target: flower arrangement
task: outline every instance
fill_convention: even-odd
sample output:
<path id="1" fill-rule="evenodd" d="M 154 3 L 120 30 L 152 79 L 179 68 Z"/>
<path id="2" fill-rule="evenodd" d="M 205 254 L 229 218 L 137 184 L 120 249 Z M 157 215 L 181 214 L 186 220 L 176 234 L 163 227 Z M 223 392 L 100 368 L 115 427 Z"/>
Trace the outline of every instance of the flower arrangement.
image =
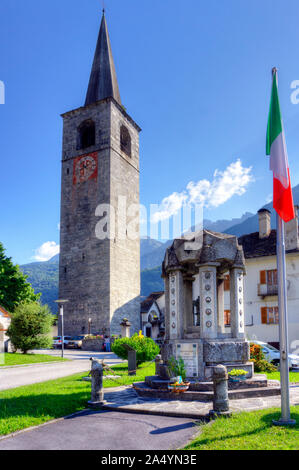
<path id="1" fill-rule="evenodd" d="M 186 370 L 184 361 L 180 356 L 178 360 L 171 356 L 168 362 L 168 371 L 169 375 L 175 377 L 175 379 L 174 383 L 172 383 L 168 384 L 168 390 L 171 391 L 179 393 L 180 392 L 184 392 L 188 390 L 190 383 L 186 381 Z"/>
<path id="2" fill-rule="evenodd" d="M 169 358 L 168 363 L 168 372 L 170 376 L 175 377 L 181 377 L 184 382 L 186 378 L 186 370 L 184 361 L 180 356 L 178 360 L 176 359 L 173 356 Z"/>
<path id="3" fill-rule="evenodd" d="M 248 374 L 248 372 L 243 370 L 244 369 L 234 369 L 229 372 L 228 373 L 229 376 L 244 376 Z"/>
<path id="4" fill-rule="evenodd" d="M 232 369 L 229 373 L 228 371 L 229 380 L 233 382 L 238 382 L 242 380 L 245 380 L 247 375 L 248 375 L 248 372 L 242 369 Z"/>

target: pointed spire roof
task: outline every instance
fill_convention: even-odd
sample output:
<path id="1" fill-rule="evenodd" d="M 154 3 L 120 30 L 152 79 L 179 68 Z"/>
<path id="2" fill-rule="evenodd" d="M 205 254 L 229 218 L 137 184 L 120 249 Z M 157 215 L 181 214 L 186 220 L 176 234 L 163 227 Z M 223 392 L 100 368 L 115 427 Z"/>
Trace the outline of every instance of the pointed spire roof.
<path id="1" fill-rule="evenodd" d="M 103 15 L 93 63 L 90 78 L 86 99 L 85 106 L 86 106 L 95 102 L 112 96 L 121 105 L 121 101 L 113 58 L 105 15 L 103 9 Z"/>

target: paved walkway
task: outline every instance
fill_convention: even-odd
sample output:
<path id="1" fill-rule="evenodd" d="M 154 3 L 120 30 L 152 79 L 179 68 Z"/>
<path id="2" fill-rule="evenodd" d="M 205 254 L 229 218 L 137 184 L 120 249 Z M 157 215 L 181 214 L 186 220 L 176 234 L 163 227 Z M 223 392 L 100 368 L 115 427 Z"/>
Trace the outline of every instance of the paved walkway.
<path id="1" fill-rule="evenodd" d="M 0 450 L 161 450 L 172 450 L 182 448 L 200 431 L 195 421 L 205 418 L 212 407 L 212 402 L 198 402 L 155 400 L 138 396 L 135 390 L 131 387 L 118 387 L 105 390 L 106 408 L 98 412 L 87 410 L 68 418 L 63 418 L 26 431 L 26 430 L 6 438 L 0 438 Z M 272 407 L 280 407 L 280 396 L 252 398 L 230 401 L 231 412 L 252 411 Z M 291 385 L 290 389 L 291 405 L 299 406 L 299 385 Z"/>
<path id="2" fill-rule="evenodd" d="M 0 450 L 131 450 L 174 450 L 184 447 L 199 431 L 193 420 L 182 418 L 176 418 L 156 416 L 137 415 L 108 411 L 96 412 L 86 411 L 73 417 L 50 423 L 34 429 L 19 433 L 13 437 L 0 439 Z"/>
<path id="3" fill-rule="evenodd" d="M 89 358 L 92 357 L 96 357 L 100 359 L 105 359 L 106 364 L 114 364 L 123 362 L 112 353 L 76 352 L 77 353 L 74 358 L 74 351 L 66 351 L 66 358 L 71 358 L 72 360 L 66 362 L 48 363 L 35 364 L 31 365 L 5 368 L 6 367 L 0 367 L 0 390 L 4 390 L 26 385 L 47 381 L 90 370 L 91 364 Z"/>
<path id="4" fill-rule="evenodd" d="M 212 407 L 212 402 L 188 401 L 182 401 L 176 400 L 170 401 L 141 397 L 137 393 L 132 387 L 122 387 L 113 389 L 106 389 L 105 394 L 105 398 L 107 402 L 106 408 L 108 409 L 126 412 L 152 414 L 171 416 L 195 418 L 199 419 L 207 416 Z M 245 411 L 251 411 L 274 407 L 280 407 L 281 403 L 281 396 L 264 397 L 250 398 L 235 400 L 230 400 L 230 408 L 232 412 Z M 299 384 L 290 386 L 290 399 L 291 405 L 299 406 Z"/>

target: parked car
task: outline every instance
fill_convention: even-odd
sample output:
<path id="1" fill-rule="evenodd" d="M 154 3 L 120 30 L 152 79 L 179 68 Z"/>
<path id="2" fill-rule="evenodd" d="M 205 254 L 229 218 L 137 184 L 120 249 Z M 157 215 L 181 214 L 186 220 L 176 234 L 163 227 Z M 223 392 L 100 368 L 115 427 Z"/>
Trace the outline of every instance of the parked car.
<path id="1" fill-rule="evenodd" d="M 277 366 L 279 366 L 280 360 L 280 351 L 274 347 L 267 343 L 259 341 L 253 341 L 255 345 L 256 344 L 260 345 L 265 356 L 265 359 L 270 362 Z M 294 354 L 290 354 L 288 355 L 289 361 L 289 368 L 292 369 L 298 369 L 299 371 L 299 356 Z"/>
<path id="2" fill-rule="evenodd" d="M 71 348 L 78 349 L 82 349 L 82 343 L 84 339 L 87 335 L 81 335 L 79 336 L 74 336 L 69 339 L 68 343 L 68 347 Z"/>
<path id="3" fill-rule="evenodd" d="M 57 336 L 53 337 L 53 348 L 56 349 L 61 349 L 62 347 L 62 337 L 60 336 Z M 69 336 L 64 336 L 64 347 L 67 348 L 68 344 L 69 341 L 71 337 Z"/>

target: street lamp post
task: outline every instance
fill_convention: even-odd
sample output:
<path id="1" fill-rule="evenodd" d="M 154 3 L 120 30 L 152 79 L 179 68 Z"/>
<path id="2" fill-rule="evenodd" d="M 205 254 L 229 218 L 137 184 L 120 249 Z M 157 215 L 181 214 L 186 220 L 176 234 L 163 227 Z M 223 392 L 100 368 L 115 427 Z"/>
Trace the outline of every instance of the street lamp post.
<path id="1" fill-rule="evenodd" d="M 90 317 L 88 320 L 88 333 L 90 336 L 91 332 L 91 326 L 92 320 Z"/>
<path id="2" fill-rule="evenodd" d="M 59 306 L 61 321 L 61 328 L 62 346 L 62 354 L 61 356 L 63 359 L 64 355 L 64 304 L 65 304 L 69 301 L 67 300 L 60 299 L 55 301 Z"/>

